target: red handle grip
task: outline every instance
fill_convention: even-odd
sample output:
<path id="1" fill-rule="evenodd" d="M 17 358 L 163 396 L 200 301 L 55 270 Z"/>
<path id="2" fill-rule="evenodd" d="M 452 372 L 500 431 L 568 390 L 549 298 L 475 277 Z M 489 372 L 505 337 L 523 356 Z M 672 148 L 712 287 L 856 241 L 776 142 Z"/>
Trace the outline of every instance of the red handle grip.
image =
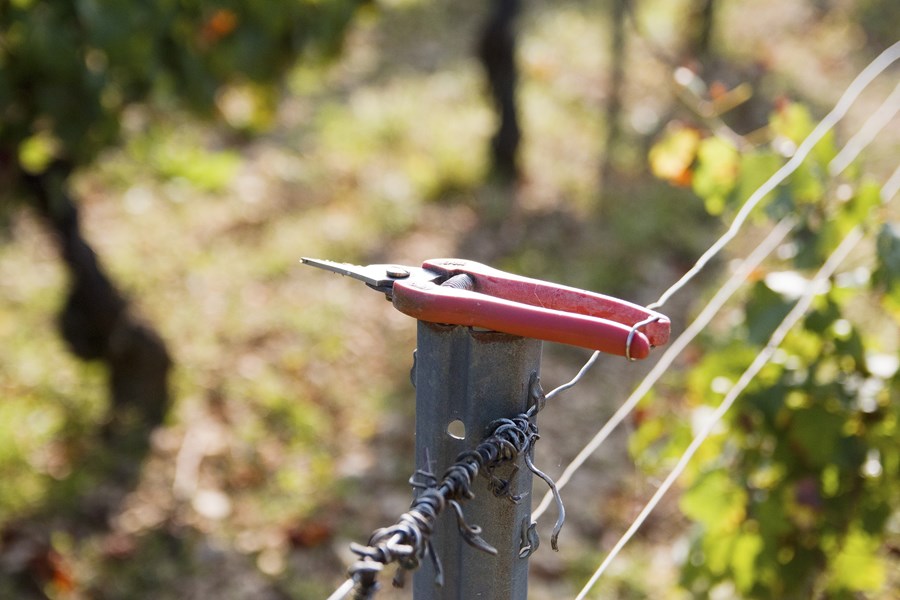
<path id="1" fill-rule="evenodd" d="M 637 359 L 646 357 L 651 347 L 664 344 L 668 339 L 670 324 L 668 318 L 631 303 L 595 293 L 510 274 L 475 262 L 453 259 L 441 259 L 424 262 L 423 268 L 439 273 L 445 277 L 463 274 L 469 275 L 474 285 L 471 290 L 455 288 L 422 281 L 395 281 L 393 288 L 393 305 L 402 312 L 423 321 L 484 328 L 516 335 L 578 346 Z M 635 324 L 651 320 L 637 331 Z"/>

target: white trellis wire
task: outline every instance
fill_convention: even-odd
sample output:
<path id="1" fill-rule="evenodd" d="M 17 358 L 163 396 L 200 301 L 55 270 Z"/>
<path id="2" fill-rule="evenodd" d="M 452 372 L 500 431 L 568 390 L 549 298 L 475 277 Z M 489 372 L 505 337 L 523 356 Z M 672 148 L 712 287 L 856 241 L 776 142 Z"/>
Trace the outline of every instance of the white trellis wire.
<path id="1" fill-rule="evenodd" d="M 627 530 L 615 545 L 576 597 L 576 600 L 583 600 L 611 563 L 656 507 L 667 492 L 683 472 L 689 462 L 699 448 L 740 395 L 770 360 L 788 333 L 807 311 L 816 295 L 820 294 L 828 284 L 828 280 L 849 253 L 863 237 L 862 227 L 855 227 L 843 240 L 808 284 L 803 294 L 769 339 L 767 344 L 726 395 L 724 399 L 686 449 L 675 466 Z"/>
<path id="2" fill-rule="evenodd" d="M 862 237 L 862 230 L 858 227 L 849 233 L 820 269 L 802 296 L 772 335 L 768 343 L 730 391 L 681 457 L 675 467 L 638 516 L 599 566 L 575 600 L 582 600 L 675 482 L 705 439 L 747 386 L 770 359 L 789 331 L 808 309 L 813 299 L 847 255 Z M 834 107 L 816 126 L 784 165 L 748 197 L 725 233 L 701 255 L 692 268 L 662 294 L 650 307 L 657 308 L 663 305 L 689 282 L 736 237 L 754 209 L 800 166 L 815 146 L 847 113 L 864 89 L 900 57 L 900 41 L 880 54 L 851 82 Z M 791 217 L 779 222 L 772 231 L 735 270 L 687 329 L 675 340 L 635 391 L 566 468 L 556 483 L 560 490 L 622 420 L 629 414 L 685 347 L 700 333 L 749 275 L 781 242 L 796 223 Z M 847 167 L 897 113 L 900 85 L 829 164 L 829 172 L 833 177 Z M 572 380 L 547 393 L 548 400 L 577 384 L 598 360 L 599 353 L 594 353 Z M 886 200 L 893 197 L 900 188 L 900 166 L 882 186 L 882 197 Z M 351 592 L 354 582 L 348 579 L 327 600 L 339 600 Z M 549 492 L 532 514 L 536 521 L 546 510 L 551 500 Z"/>
<path id="3" fill-rule="evenodd" d="M 834 107 L 799 146 L 789 161 L 748 197 L 728 229 L 698 260 L 690 270 L 662 294 L 658 300 L 649 306 L 655 308 L 661 306 L 698 274 L 740 231 L 753 209 L 772 191 L 798 168 L 816 145 L 845 115 L 868 85 L 900 58 L 900 41 L 884 51 L 863 69 L 849 85 Z M 593 452 L 599 448 L 609 435 L 628 415 L 684 348 L 701 331 L 692 324 L 670 347 L 636 390 L 566 467 L 557 482 L 557 488 L 562 489 Z M 842 155 L 856 157 L 874 137 L 866 136 L 851 138 L 834 160 Z M 548 399 L 577 384 L 595 363 L 600 354 L 595 353 L 572 380 L 548 393 Z M 868 121 L 880 122 L 889 111 L 883 107 L 897 104 L 896 93 L 892 93 Z M 716 313 L 708 314 L 707 310 L 712 304 L 724 303 L 733 292 L 724 297 L 717 293 L 698 317 L 711 318 Z M 532 515 L 535 520 L 543 514 L 552 499 L 547 493 Z M 885 190 L 900 184 L 893 181 L 900 176 L 896 172 L 884 185 Z M 739 284 L 733 276 L 723 287 Z M 838 168 L 839 164 L 831 169 L 837 174 L 847 166 Z M 862 129 L 870 128 L 867 122 Z"/>
<path id="4" fill-rule="evenodd" d="M 789 331 L 808 309 L 813 299 L 840 263 L 862 238 L 862 229 L 858 227 L 852 230 L 827 260 L 793 309 L 773 334 L 766 346 L 726 396 L 722 403 L 680 458 L 676 466 L 637 517 L 605 558 L 576 598 L 582 600 L 599 579 L 622 549 L 633 536 L 681 474 L 699 447 L 746 387 L 770 359 Z M 829 173 L 833 176 L 840 174 L 894 117 L 900 107 L 900 85 L 888 97 L 829 164 Z M 665 363 L 664 367 L 653 370 L 632 395 L 567 467 L 557 486 L 561 488 L 648 391 L 686 343 L 682 344 L 682 335 L 670 347 L 678 349 L 671 356 L 663 355 L 657 365 Z M 900 57 L 900 41 L 879 56 L 850 85 L 835 108 L 826 118 L 834 116 L 844 103 L 839 119 L 868 84 Z M 743 206 L 739 216 L 725 235 L 716 242 L 687 274 L 661 296 L 661 300 L 652 306 L 659 306 L 680 289 L 735 235 L 751 210 L 744 210 L 757 196 L 756 204 L 763 198 L 756 191 Z M 900 167 L 897 168 L 882 187 L 881 196 L 885 203 L 900 190 Z M 791 158 L 796 158 L 805 145 L 807 155 L 817 141 L 807 144 L 825 120 L 825 118 Z M 732 276 L 701 314 L 713 304 L 736 277 Z M 586 364 L 574 380 L 564 385 L 566 389 L 575 385 L 588 369 Z M 698 318 L 685 332 L 699 333 Z M 542 502 L 535 511 L 535 520 L 546 508 L 547 502 Z M 770 183 L 779 175 L 780 171 L 762 186 L 776 187 Z M 783 226 L 790 226 L 783 220 L 773 231 L 773 235 Z M 753 253 L 762 252 L 768 238 Z M 819 139 L 827 133 L 826 129 L 821 131 Z M 862 75 L 871 68 L 868 78 Z M 837 123 L 834 119 L 829 128 Z M 782 169 L 791 165 L 789 161 Z"/>
<path id="5" fill-rule="evenodd" d="M 694 455 L 738 398 L 771 359 L 789 332 L 808 311 L 815 297 L 827 289 L 829 280 L 837 268 L 864 237 L 863 227 L 857 225 L 845 237 L 823 264 L 812 280 L 808 282 L 803 294 L 773 333 L 766 345 L 729 391 L 682 455 L 676 465 L 594 573 L 579 593 L 575 600 L 583 600 L 612 562 L 656 507 L 664 496 L 681 475 Z M 899 166 L 881 189 L 881 201 L 887 204 L 896 194 L 900 185 L 900 168 Z"/>

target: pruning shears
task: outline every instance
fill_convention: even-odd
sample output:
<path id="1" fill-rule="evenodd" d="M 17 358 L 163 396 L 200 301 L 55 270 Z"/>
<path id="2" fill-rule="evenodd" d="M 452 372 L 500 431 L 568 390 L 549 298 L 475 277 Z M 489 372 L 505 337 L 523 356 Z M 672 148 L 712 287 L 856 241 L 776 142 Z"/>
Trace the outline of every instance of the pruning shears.
<path id="1" fill-rule="evenodd" d="M 429 259 L 421 267 L 381 264 L 363 266 L 302 257 L 302 263 L 358 279 L 377 291 L 384 293 L 396 309 L 419 320 L 436 323 L 474 327 L 597 350 L 635 360 L 647 357 L 651 348 L 665 344 L 669 339 L 670 321 L 666 316 L 638 305 L 609 296 L 508 273 L 477 262 L 459 259 Z"/>

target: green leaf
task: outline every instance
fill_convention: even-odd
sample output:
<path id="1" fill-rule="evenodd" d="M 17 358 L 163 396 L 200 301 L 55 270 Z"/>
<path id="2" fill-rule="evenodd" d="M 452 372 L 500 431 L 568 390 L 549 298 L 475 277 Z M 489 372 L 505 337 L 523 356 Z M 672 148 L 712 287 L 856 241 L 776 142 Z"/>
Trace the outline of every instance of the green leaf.
<path id="1" fill-rule="evenodd" d="M 827 165 L 832 161 L 837 154 L 837 149 L 835 141 L 835 134 L 833 129 L 825 133 L 813 149 L 811 155 L 820 165 Z"/>
<path id="2" fill-rule="evenodd" d="M 757 576 L 756 562 L 759 555 L 763 551 L 764 542 L 761 536 L 755 532 L 744 532 L 736 539 L 733 549 L 731 564 L 734 581 L 738 589 L 744 592 L 750 591 L 756 582 Z"/>
<path id="3" fill-rule="evenodd" d="M 835 339 L 835 347 L 837 354 L 852 358 L 855 366 L 861 366 L 865 365 L 865 346 L 863 338 L 857 328 L 851 327 L 849 334 Z"/>
<path id="4" fill-rule="evenodd" d="M 857 529 L 852 529 L 845 538 L 843 545 L 830 562 L 830 573 L 829 588 L 834 591 L 844 590 L 857 591 L 875 591 L 881 588 L 884 583 L 886 571 L 883 559 L 878 553 L 880 542 L 878 538 L 867 534 Z"/>
<path id="5" fill-rule="evenodd" d="M 781 107 L 774 113 L 770 119 L 770 128 L 777 135 L 783 136 L 797 144 L 801 143 L 809 134 L 813 129 L 815 125 L 808 108 L 802 104 L 794 102 L 790 102 Z"/>
<path id="6" fill-rule="evenodd" d="M 631 455 L 637 459 L 645 455 L 656 442 L 668 432 L 667 421 L 661 418 L 651 418 L 644 421 L 629 438 L 628 448 Z"/>
<path id="7" fill-rule="evenodd" d="M 834 209 L 826 211 L 827 215 L 817 232 L 813 249 L 815 256 L 814 261 L 820 262 L 831 253 L 853 228 L 865 224 L 873 212 L 873 208 L 880 204 L 880 190 L 877 185 L 866 183 L 859 187 L 851 198 Z"/>
<path id="8" fill-rule="evenodd" d="M 24 140 L 19 146 L 19 164 L 25 171 L 33 175 L 43 173 L 59 152 L 60 146 L 59 141 L 48 132 L 40 132 Z"/>
<path id="9" fill-rule="evenodd" d="M 864 181 L 857 189 L 852 198 L 848 201 L 845 211 L 850 218 L 854 220 L 854 224 L 863 224 L 872 213 L 872 211 L 882 203 L 880 185 L 874 181 Z"/>
<path id="10" fill-rule="evenodd" d="M 730 199 L 733 203 L 742 204 L 766 181 L 783 165 L 784 159 L 773 152 L 766 150 L 757 150 L 740 156 L 740 175 Z M 763 212 L 768 205 L 773 204 L 770 200 L 769 204 L 763 202 L 757 210 Z M 786 187 L 782 186 L 776 190 L 776 201 Z M 792 204 L 787 212 L 793 212 Z"/>
<path id="11" fill-rule="evenodd" d="M 715 381 L 724 379 L 732 382 L 736 381 L 740 374 L 752 361 L 757 354 L 757 350 L 746 344 L 743 339 L 738 339 L 726 344 L 722 344 L 717 352 L 709 352 L 687 375 L 688 387 L 691 394 L 689 401 L 692 405 L 703 404 L 713 404 L 721 400 L 721 393 L 715 392 Z"/>
<path id="12" fill-rule="evenodd" d="M 807 106 L 801 103 L 791 102 L 779 108 L 772 116 L 770 120 L 770 128 L 777 135 L 786 138 L 799 145 L 808 137 L 815 127 L 815 122 Z M 816 144 L 811 153 L 812 160 L 810 164 L 815 168 L 823 168 L 837 155 L 834 132 L 828 131 Z"/>
<path id="13" fill-rule="evenodd" d="M 697 148 L 697 165 L 695 169 L 692 182 L 694 192 L 705 201 L 708 212 L 715 215 L 720 214 L 724 210 L 726 198 L 735 186 L 740 166 L 740 157 L 734 146 L 721 138 L 711 137 L 701 141 Z"/>
<path id="14" fill-rule="evenodd" d="M 841 319 L 842 315 L 839 306 L 834 302 L 830 301 L 830 296 L 827 302 L 820 307 L 810 312 L 803 321 L 806 330 L 817 334 L 822 335 L 829 331 L 837 320 Z"/>
<path id="15" fill-rule="evenodd" d="M 705 558 L 706 568 L 712 573 L 718 576 L 726 575 L 734 552 L 735 543 L 738 539 L 733 535 L 722 535 L 719 531 L 706 536 L 703 541 L 703 547 Z"/>
<path id="16" fill-rule="evenodd" d="M 683 494 L 679 506 L 683 513 L 690 518 L 705 525 L 709 535 L 720 535 L 737 530 L 744 518 L 747 499 L 746 491 L 735 483 L 730 477 L 728 472 L 723 470 L 714 470 L 701 475 L 690 489 Z"/>
<path id="17" fill-rule="evenodd" d="M 774 331 L 791 309 L 793 302 L 787 301 L 782 294 L 777 292 L 763 282 L 758 282 L 753 288 L 746 309 L 747 338 L 750 343 L 760 345 L 766 343 Z"/>
<path id="18" fill-rule="evenodd" d="M 894 223 L 884 223 L 877 237 L 876 246 L 878 265 L 873 277 L 875 283 L 900 299 L 900 224 Z"/>
<path id="19" fill-rule="evenodd" d="M 760 532 L 765 538 L 774 540 L 781 538 L 791 531 L 792 527 L 784 506 L 778 493 L 774 491 L 765 495 L 761 501 L 756 501 L 753 506 L 753 511 L 752 515 L 759 524 Z"/>
<path id="20" fill-rule="evenodd" d="M 842 415 L 832 413 L 820 406 L 813 407 L 794 411 L 788 435 L 795 452 L 799 453 L 798 457 L 811 465 L 823 468 L 831 463 L 845 424 L 845 420 Z"/>

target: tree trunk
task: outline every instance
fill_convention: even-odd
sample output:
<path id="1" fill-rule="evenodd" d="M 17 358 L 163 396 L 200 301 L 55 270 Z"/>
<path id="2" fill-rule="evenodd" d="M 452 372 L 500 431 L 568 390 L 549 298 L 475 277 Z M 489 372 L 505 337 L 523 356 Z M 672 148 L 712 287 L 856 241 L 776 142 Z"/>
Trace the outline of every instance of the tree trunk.
<path id="1" fill-rule="evenodd" d="M 148 326 L 135 317 L 129 309 L 127 301 L 116 289 L 101 267 L 94 252 L 82 235 L 77 207 L 65 189 L 69 172 L 65 166 L 53 166 L 44 173 L 25 179 L 31 191 L 34 206 L 56 234 L 61 256 L 70 275 L 70 291 L 59 318 L 60 331 L 72 352 L 84 360 L 102 360 L 108 365 L 111 403 L 107 431 L 114 439 L 124 433 L 146 432 L 163 421 L 169 401 L 167 380 L 171 362 L 163 340 Z"/>
<path id="2" fill-rule="evenodd" d="M 705 65 L 710 57 L 711 47 L 715 18 L 715 0 L 695 0 L 689 14 L 687 32 L 687 57 L 696 60 Z"/>
<path id="3" fill-rule="evenodd" d="M 606 204 L 611 199 L 610 189 L 615 172 L 615 164 L 614 157 L 621 135 L 620 120 L 622 108 L 622 93 L 625 81 L 625 64 L 627 59 L 625 21 L 627 14 L 626 0 L 613 0 L 610 22 L 610 81 L 605 110 L 606 135 L 604 142 L 603 156 L 600 172 L 600 185 L 603 190 L 600 210 L 601 214 L 607 209 Z"/>
<path id="4" fill-rule="evenodd" d="M 493 0 L 492 9 L 481 35 L 478 46 L 478 54 L 485 69 L 493 101 L 499 120 L 498 126 L 491 143 L 492 148 L 493 168 L 496 174 L 505 179 L 512 180 L 519 176 L 518 152 L 521 135 L 515 98 L 516 86 L 518 76 L 515 58 L 515 21 L 520 9 L 520 0 Z"/>

